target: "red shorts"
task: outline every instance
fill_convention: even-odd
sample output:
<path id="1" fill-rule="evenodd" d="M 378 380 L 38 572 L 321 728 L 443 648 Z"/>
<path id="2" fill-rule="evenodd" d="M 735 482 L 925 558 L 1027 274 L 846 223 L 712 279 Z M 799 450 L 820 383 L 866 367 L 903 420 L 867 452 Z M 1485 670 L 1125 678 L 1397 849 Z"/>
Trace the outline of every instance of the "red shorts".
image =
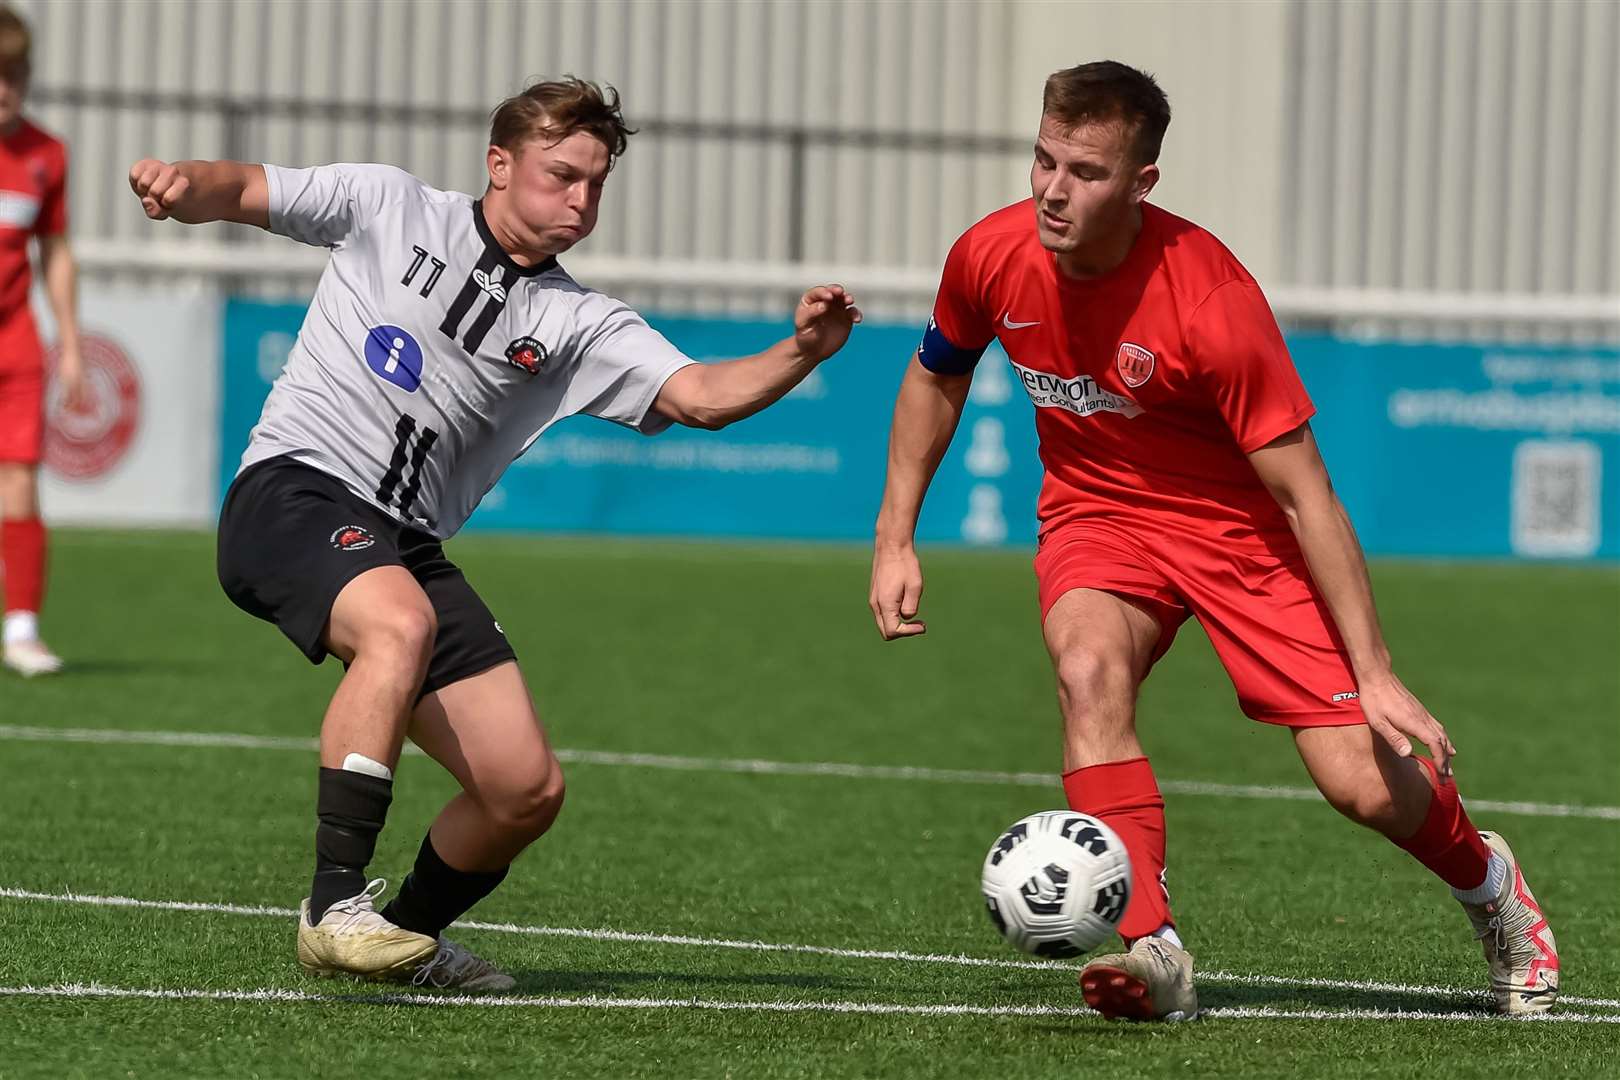
<path id="1" fill-rule="evenodd" d="M 44 441 L 45 373 L 43 354 L 32 317 L 26 311 L 0 322 L 0 462 L 13 462 L 37 465 L 41 461 Z"/>
<path id="2" fill-rule="evenodd" d="M 1365 723 L 1356 694 L 1356 683 L 1340 637 L 1296 547 L 1270 549 L 1260 539 L 1241 542 L 1184 535 L 1172 538 L 1145 531 L 1131 531 L 1090 518 L 1060 525 L 1042 537 L 1035 561 L 1043 620 L 1060 597 L 1073 589 L 1097 589 L 1126 597 L 1158 618 L 1162 630 L 1153 661 L 1167 651 L 1180 624 L 1191 614 L 1203 626 L 1235 688 L 1241 710 L 1254 720 L 1291 727 L 1338 726 Z"/>

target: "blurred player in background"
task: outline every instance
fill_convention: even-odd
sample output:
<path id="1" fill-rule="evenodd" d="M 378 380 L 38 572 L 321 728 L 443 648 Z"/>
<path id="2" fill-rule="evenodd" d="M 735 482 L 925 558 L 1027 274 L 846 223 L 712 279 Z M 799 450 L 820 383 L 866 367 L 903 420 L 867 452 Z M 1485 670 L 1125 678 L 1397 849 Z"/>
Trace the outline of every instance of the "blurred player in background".
<path id="1" fill-rule="evenodd" d="M 876 530 L 870 605 L 885 640 L 916 635 L 923 578 L 912 538 L 924 494 L 957 426 L 975 365 L 992 339 L 999 339 L 1033 403 L 1043 465 L 1037 573 L 1045 639 L 1054 665 L 1065 728 L 1064 788 L 1071 808 L 1103 819 L 1124 839 L 1133 863 L 1133 890 L 1120 929 L 1127 952 L 1093 960 L 1080 975 L 1085 1001 L 1108 1016 L 1186 1020 L 1197 1016 L 1191 957 L 1181 945 L 1163 882 L 1166 857 L 1163 800 L 1134 728 L 1138 688 L 1190 614 L 1204 626 L 1250 718 L 1288 728 L 1315 784 L 1335 808 L 1404 848 L 1452 887 L 1484 945 L 1492 994 L 1500 1012 L 1537 1013 L 1554 1004 L 1560 978 L 1555 942 L 1505 840 L 1475 831 L 1459 801 L 1450 766 L 1454 749 L 1444 730 L 1396 676 L 1380 629 L 1361 548 L 1319 455 L 1308 420 L 1314 412 L 1259 286 L 1215 236 L 1145 201 L 1159 177 L 1157 160 L 1170 105 L 1150 75 L 1107 61 L 1057 72 L 1046 83 L 1031 175 L 1033 198 L 988 215 L 959 239 L 948 256 L 932 318 L 901 386 L 893 420 L 886 488 Z M 1427 744 L 1434 760 L 1412 755 L 1412 738 Z"/>
<path id="2" fill-rule="evenodd" d="M 555 422 L 573 414 L 595 415 L 652 436 L 675 423 L 714 429 L 771 405 L 843 345 L 860 312 L 839 286 L 813 287 L 797 305 L 794 334 L 753 357 L 696 365 L 622 303 L 577 285 L 555 259 L 593 231 L 606 178 L 630 136 L 613 92 L 569 78 L 537 84 L 501 104 L 493 114 L 484 198 L 436 190 L 398 168 L 347 164 L 298 169 L 232 162 L 138 162 L 129 179 L 150 218 L 248 223 L 333 252 L 288 362 L 272 389 L 223 509 L 219 537 L 219 578 L 234 603 L 279 627 L 313 663 L 335 654 L 348 668 L 322 723 L 314 882 L 298 923 L 297 956 L 305 968 L 477 990 L 508 989 L 514 980 L 440 934 L 502 881 L 513 858 L 549 829 L 562 804 L 563 779 L 501 626 L 442 549 L 514 459 Z M 372 902 L 386 885 L 365 875 L 392 796 L 394 769 L 407 734 L 463 786 L 434 822 L 397 897 L 379 913 Z"/>
<path id="3" fill-rule="evenodd" d="M 60 349 L 57 376 L 65 405 L 78 405 L 84 388 L 76 314 L 76 269 L 67 236 L 65 145 L 24 118 L 22 109 L 31 73 L 29 26 L 9 8 L 0 6 L 0 561 L 4 578 L 3 663 L 25 676 L 55 673 L 62 663 L 40 640 L 39 617 L 45 588 L 46 533 L 39 515 L 38 478 L 44 443 L 46 375 L 44 357 L 29 302 L 31 279 L 29 240 L 37 237 L 45 290 L 55 318 Z"/>

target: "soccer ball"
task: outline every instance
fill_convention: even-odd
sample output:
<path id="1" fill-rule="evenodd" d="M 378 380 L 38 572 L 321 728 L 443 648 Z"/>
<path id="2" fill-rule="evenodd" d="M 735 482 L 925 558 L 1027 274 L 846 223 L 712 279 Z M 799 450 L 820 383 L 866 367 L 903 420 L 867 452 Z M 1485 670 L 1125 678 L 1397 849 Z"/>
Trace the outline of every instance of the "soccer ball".
<path id="1" fill-rule="evenodd" d="M 1129 901 L 1132 869 L 1122 840 L 1107 825 L 1085 814 L 1065 810 L 1036 813 L 1014 823 L 995 842 L 984 861 L 981 886 L 990 919 L 1009 943 L 1028 953 L 1051 958 L 1074 957 L 1094 949 L 1115 931 Z"/>

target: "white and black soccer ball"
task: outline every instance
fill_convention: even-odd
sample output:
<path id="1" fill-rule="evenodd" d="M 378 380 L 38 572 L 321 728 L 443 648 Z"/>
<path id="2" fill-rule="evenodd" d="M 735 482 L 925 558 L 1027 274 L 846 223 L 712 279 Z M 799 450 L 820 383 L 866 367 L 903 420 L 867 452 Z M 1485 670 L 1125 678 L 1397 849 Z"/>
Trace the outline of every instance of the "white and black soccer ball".
<path id="1" fill-rule="evenodd" d="M 1114 933 L 1130 899 L 1131 867 L 1123 842 L 1107 825 L 1085 814 L 1066 810 L 1036 813 L 1018 821 L 1001 834 L 986 856 L 982 873 L 982 890 L 990 918 L 1008 942 L 1027 953 L 1053 958 L 1073 957 L 1091 951 Z"/>

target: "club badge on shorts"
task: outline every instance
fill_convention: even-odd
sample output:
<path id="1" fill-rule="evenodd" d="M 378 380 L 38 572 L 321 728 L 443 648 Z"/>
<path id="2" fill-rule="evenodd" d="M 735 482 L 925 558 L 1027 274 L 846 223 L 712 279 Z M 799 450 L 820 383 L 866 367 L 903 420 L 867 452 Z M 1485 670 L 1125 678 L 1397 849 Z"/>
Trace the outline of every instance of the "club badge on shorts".
<path id="1" fill-rule="evenodd" d="M 1126 386 L 1134 389 L 1146 383 L 1152 375 L 1155 367 L 1155 358 L 1152 352 L 1136 344 L 1126 342 L 1120 344 L 1116 359 L 1117 370 Z"/>
<path id="2" fill-rule="evenodd" d="M 376 540 L 373 534 L 363 526 L 350 524 L 340 527 L 330 536 L 330 542 L 333 548 L 340 551 L 358 551 L 367 549 L 375 545 Z"/>

